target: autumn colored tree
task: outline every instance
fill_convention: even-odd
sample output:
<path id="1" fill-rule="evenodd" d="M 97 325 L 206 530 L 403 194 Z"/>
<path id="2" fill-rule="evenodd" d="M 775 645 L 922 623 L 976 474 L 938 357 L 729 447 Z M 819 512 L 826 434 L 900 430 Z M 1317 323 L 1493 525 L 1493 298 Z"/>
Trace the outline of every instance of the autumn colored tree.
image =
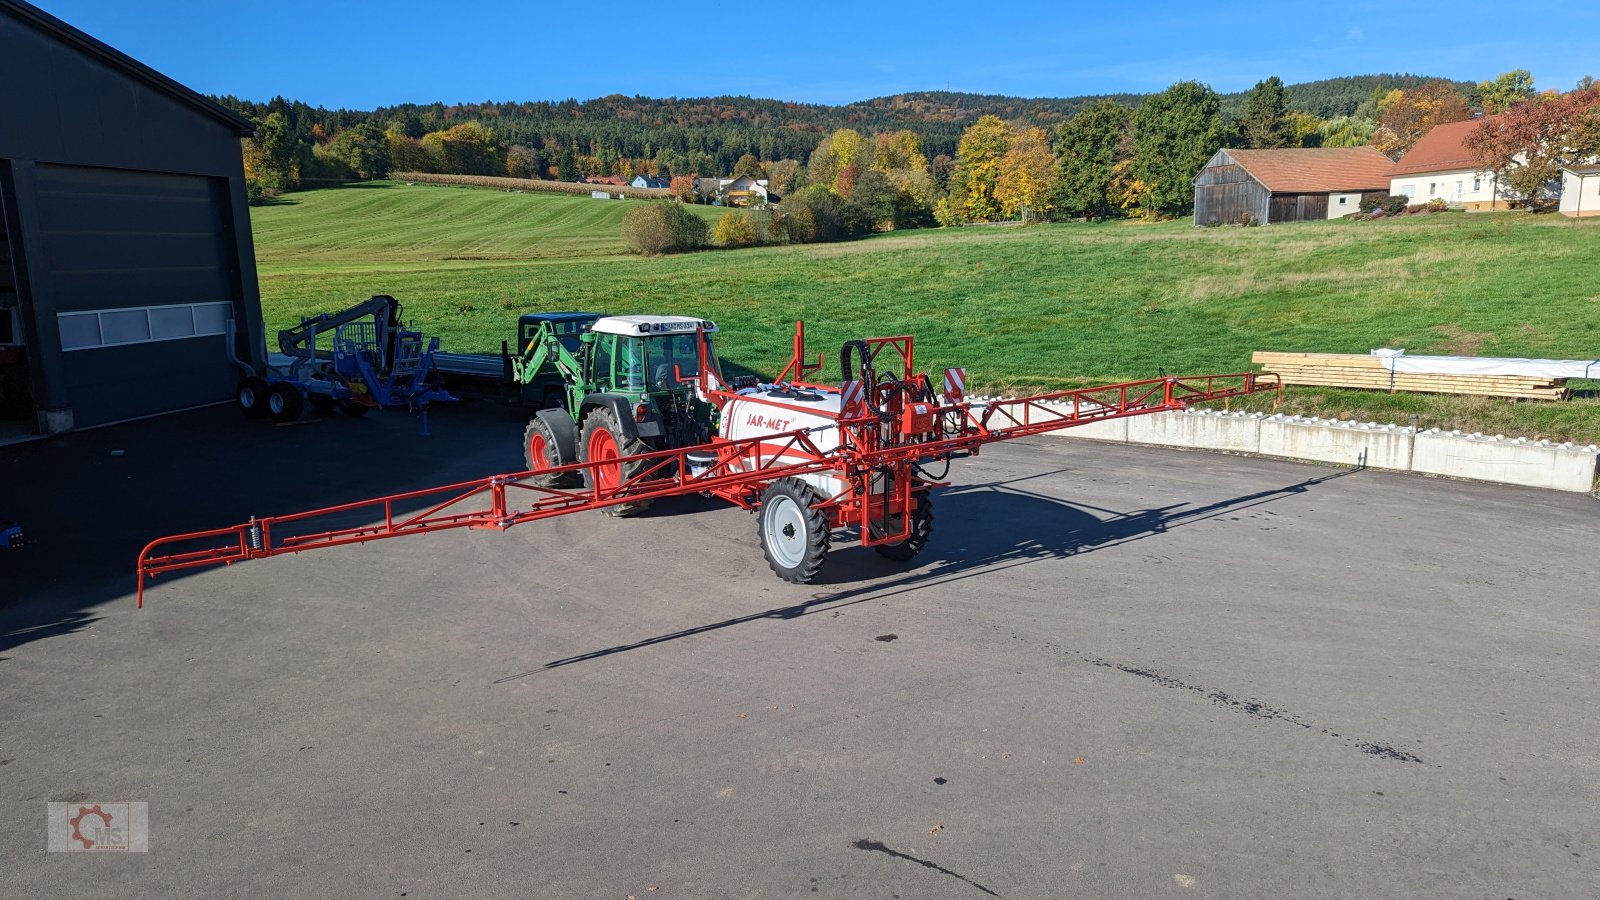
<path id="1" fill-rule="evenodd" d="M 1117 208 L 1112 192 L 1115 165 L 1131 154 L 1130 127 L 1133 111 L 1107 98 L 1092 104 L 1057 127 L 1055 191 L 1054 203 L 1059 213 L 1102 219 L 1110 217 Z"/>
<path id="2" fill-rule="evenodd" d="M 1001 173 L 1000 162 L 1010 147 L 1013 135 L 1011 128 L 997 116 L 984 115 L 964 131 L 957 148 L 958 169 L 953 177 L 960 182 L 959 188 L 964 216 L 968 219 L 978 221 L 994 221 L 1001 213 L 1001 205 L 994 195 Z"/>
<path id="3" fill-rule="evenodd" d="M 506 153 L 506 172 L 508 177 L 530 179 L 543 179 L 545 163 L 539 150 L 518 144 L 511 146 Z"/>
<path id="4" fill-rule="evenodd" d="M 770 192 L 782 195 L 797 187 L 802 171 L 800 163 L 793 159 L 782 159 L 768 164 L 767 168 L 769 181 L 768 188 Z"/>
<path id="5" fill-rule="evenodd" d="M 822 139 L 812 153 L 808 168 L 808 184 L 827 188 L 840 196 L 849 196 L 850 189 L 862 168 L 869 164 L 871 147 L 859 132 L 846 128 L 839 129 Z"/>
<path id="6" fill-rule="evenodd" d="M 1533 75 L 1526 69 L 1516 69 L 1502 74 L 1491 81 L 1487 80 L 1479 83 L 1476 88 L 1480 101 L 1486 113 L 1495 114 L 1505 112 L 1518 102 L 1531 98 L 1535 95 Z"/>
<path id="7" fill-rule="evenodd" d="M 492 130 L 473 120 L 447 129 L 426 134 L 422 139 L 422 147 L 439 167 L 438 171 L 455 174 L 495 175 L 503 170 L 500 145 Z"/>
<path id="8" fill-rule="evenodd" d="M 756 233 L 754 225 L 748 213 L 743 210 L 732 210 L 722 215 L 711 229 L 711 240 L 713 244 L 728 248 L 734 248 L 750 246 L 756 242 Z"/>
<path id="9" fill-rule="evenodd" d="M 1288 146 L 1293 147 L 1321 146 L 1320 141 L 1320 132 L 1324 121 L 1316 116 L 1300 112 L 1289 112 L 1286 118 L 1289 134 Z"/>
<path id="10" fill-rule="evenodd" d="M 900 130 L 880 134 L 875 138 L 873 154 L 873 169 L 882 174 L 893 190 L 892 226 L 897 229 L 927 226 L 932 222 L 932 208 L 935 197 L 935 190 L 927 159 L 923 154 L 920 137 L 912 131 Z"/>
<path id="11" fill-rule="evenodd" d="M 673 197 L 683 203 L 692 203 L 696 201 L 697 197 L 695 186 L 695 177 L 688 175 L 676 175 L 671 178 L 669 185 L 670 192 Z"/>
<path id="12" fill-rule="evenodd" d="M 384 134 L 392 170 L 398 172 L 417 172 L 430 170 L 429 159 L 419 140 L 406 134 L 399 123 L 390 125 Z"/>
<path id="13" fill-rule="evenodd" d="M 1046 214 L 1053 206 L 1052 199 L 1056 162 L 1050 148 L 1048 134 L 1044 129 L 1035 127 L 1022 130 L 1014 136 L 1007 151 L 1000 161 L 999 175 L 994 194 L 1003 214 L 1009 218 L 1020 218 L 1027 222 Z"/>
<path id="14" fill-rule="evenodd" d="M 1465 98 L 1447 81 L 1435 80 L 1412 90 L 1400 92 L 1382 111 L 1370 142 L 1375 148 L 1396 159 L 1412 148 L 1420 138 L 1437 125 L 1470 119 L 1471 111 Z"/>
<path id="15" fill-rule="evenodd" d="M 765 168 L 759 159 L 751 153 L 744 153 L 736 162 L 732 170 L 732 176 L 736 178 L 747 175 L 756 179 L 766 178 Z"/>
<path id="16" fill-rule="evenodd" d="M 1466 137 L 1465 145 L 1482 168 L 1495 174 L 1499 189 L 1515 202 L 1526 204 L 1548 196 L 1551 185 L 1560 179 L 1562 168 L 1592 159 L 1600 149 L 1600 87 L 1565 95 L 1543 94 L 1515 103 L 1506 112 L 1484 121 Z"/>
<path id="17" fill-rule="evenodd" d="M 1131 183 L 1138 182 L 1148 213 L 1164 216 L 1182 215 L 1193 208 L 1193 178 L 1216 151 L 1222 147 L 1226 132 L 1221 116 L 1219 96 L 1209 86 L 1193 81 L 1177 83 L 1142 102 L 1134 117 L 1134 154 L 1129 174 Z"/>
<path id="18" fill-rule="evenodd" d="M 1244 148 L 1271 149 L 1287 147 L 1293 143 L 1288 115 L 1287 102 L 1283 83 L 1279 77 L 1273 76 L 1256 84 L 1246 95 L 1240 126 Z"/>

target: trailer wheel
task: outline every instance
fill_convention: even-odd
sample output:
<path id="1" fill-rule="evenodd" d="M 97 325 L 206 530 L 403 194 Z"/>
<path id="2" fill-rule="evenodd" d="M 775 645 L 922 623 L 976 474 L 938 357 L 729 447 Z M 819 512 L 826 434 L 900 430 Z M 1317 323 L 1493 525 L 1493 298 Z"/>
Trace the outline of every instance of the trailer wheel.
<path id="1" fill-rule="evenodd" d="M 297 421 L 303 411 L 304 397 L 299 388 L 286 382 L 281 382 L 273 386 L 266 399 L 266 409 L 278 423 Z"/>
<path id="2" fill-rule="evenodd" d="M 333 411 L 337 405 L 337 401 L 328 395 L 315 393 L 308 393 L 307 400 L 315 412 L 319 414 L 326 414 Z"/>
<path id="3" fill-rule="evenodd" d="M 524 442 L 526 466 L 528 470 L 536 472 L 571 463 L 575 461 L 563 458 L 560 443 L 551 426 L 540 417 L 534 416 L 525 428 Z M 573 487 L 579 480 L 576 473 L 562 473 L 555 475 L 535 475 L 529 480 L 540 487 Z"/>
<path id="4" fill-rule="evenodd" d="M 759 539 L 770 568 L 781 578 L 792 583 L 809 583 L 821 568 L 828 554 L 830 530 L 827 515 L 813 506 L 818 497 L 808 484 L 796 478 L 782 478 L 770 485 L 764 493 L 757 514 Z"/>
<path id="5" fill-rule="evenodd" d="M 340 400 L 336 402 L 339 409 L 345 416 L 352 418 L 358 418 L 365 415 L 371 408 L 369 405 L 357 402 L 353 400 Z"/>
<path id="6" fill-rule="evenodd" d="M 900 562 L 907 562 L 917 556 L 926 546 L 933 532 L 933 518 L 931 496 L 926 490 L 917 494 L 912 514 L 912 524 L 910 534 L 904 541 L 892 544 L 876 545 L 874 549 L 881 555 L 889 559 Z"/>
<path id="7" fill-rule="evenodd" d="M 248 376 L 241 381 L 236 390 L 236 401 L 239 408 L 247 417 L 258 418 L 268 414 L 267 404 L 270 388 L 265 380 L 257 376 Z"/>
<path id="8" fill-rule="evenodd" d="M 601 406 L 591 411 L 584 421 L 579 447 L 583 462 L 600 462 L 649 452 L 654 448 L 637 438 L 624 437 L 613 412 Z M 644 461 L 626 464 L 616 463 L 594 467 L 585 473 L 586 484 L 592 489 L 598 486 L 601 490 L 614 489 L 625 480 L 632 478 L 646 467 Z M 649 508 L 651 501 L 646 500 L 614 505 L 601 509 L 605 514 L 616 517 L 630 517 L 639 515 Z"/>

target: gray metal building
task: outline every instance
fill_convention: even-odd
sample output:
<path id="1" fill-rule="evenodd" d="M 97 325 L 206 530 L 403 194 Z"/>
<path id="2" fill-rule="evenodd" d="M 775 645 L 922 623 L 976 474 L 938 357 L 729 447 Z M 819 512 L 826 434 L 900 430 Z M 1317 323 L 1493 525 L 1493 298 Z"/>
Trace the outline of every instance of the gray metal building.
<path id="1" fill-rule="evenodd" d="M 241 373 L 228 361 L 224 335 L 229 320 L 239 323 L 236 353 L 260 364 L 260 307 L 239 140 L 253 127 L 238 115 L 25 2 L 0 0 L 0 420 L 0 434 L 29 430 L 49 434 L 229 399 Z"/>

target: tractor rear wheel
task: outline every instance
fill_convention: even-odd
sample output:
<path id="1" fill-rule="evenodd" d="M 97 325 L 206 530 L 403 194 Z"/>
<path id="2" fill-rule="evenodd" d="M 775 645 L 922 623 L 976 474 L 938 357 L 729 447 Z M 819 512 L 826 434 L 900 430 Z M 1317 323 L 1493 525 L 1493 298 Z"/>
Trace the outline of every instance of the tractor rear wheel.
<path id="1" fill-rule="evenodd" d="M 655 448 L 636 437 L 625 437 L 613 411 L 602 407 L 592 410 L 585 419 L 579 443 L 579 451 L 583 462 L 602 463 L 623 457 L 646 453 Z M 598 487 L 603 491 L 614 490 L 622 483 L 636 476 L 646 468 L 646 462 L 632 462 L 596 466 L 586 471 L 586 484 L 592 489 Z M 630 517 L 639 515 L 649 508 L 651 501 L 645 500 L 603 507 L 602 512 L 613 517 Z"/>
<path id="2" fill-rule="evenodd" d="M 915 557 L 924 549 L 931 537 L 933 530 L 933 516 L 930 492 L 923 491 L 916 494 L 913 505 L 910 534 L 906 539 L 897 543 L 876 545 L 874 549 L 881 555 L 889 559 L 900 562 L 907 562 Z"/>
<path id="3" fill-rule="evenodd" d="M 575 462 L 570 459 L 564 459 L 556 436 L 550 425 L 536 415 L 526 426 L 524 440 L 526 469 L 536 472 Z M 568 473 L 536 475 L 527 480 L 540 487 L 567 487 L 576 485 L 579 480 L 576 473 Z"/>
<path id="4" fill-rule="evenodd" d="M 830 529 L 827 514 L 813 507 L 819 498 L 808 484 L 798 478 L 782 478 L 772 483 L 763 494 L 757 514 L 759 539 L 770 568 L 781 578 L 792 583 L 809 583 L 821 568 L 829 550 Z"/>

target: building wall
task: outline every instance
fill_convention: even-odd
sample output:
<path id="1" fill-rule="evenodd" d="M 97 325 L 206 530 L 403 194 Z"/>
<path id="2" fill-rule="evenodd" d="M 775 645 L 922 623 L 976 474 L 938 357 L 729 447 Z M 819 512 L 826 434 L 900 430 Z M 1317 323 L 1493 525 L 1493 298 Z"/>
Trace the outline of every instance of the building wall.
<path id="1" fill-rule="evenodd" d="M 214 333 L 216 303 L 224 303 L 241 330 L 234 351 L 262 363 L 259 302 L 237 126 L 79 44 L 39 28 L 23 14 L 0 8 L 0 185 L 10 201 L 34 398 L 45 432 L 91 425 L 230 398 L 239 373 L 228 362 L 224 338 Z M 88 329 L 104 324 L 109 342 L 86 346 Z M 109 318 L 76 314 L 108 310 Z"/>
<path id="2" fill-rule="evenodd" d="M 1360 202 L 1364 194 L 1360 192 L 1335 192 L 1328 195 L 1327 219 L 1336 219 L 1359 211 Z"/>
<path id="3" fill-rule="evenodd" d="M 1571 172 L 1563 171 L 1562 190 L 1559 209 L 1563 215 L 1586 217 L 1600 215 L 1600 173 L 1593 173 L 1581 176 Z"/>
<path id="4" fill-rule="evenodd" d="M 1216 224 L 1239 224 L 1243 216 L 1248 215 L 1259 223 L 1267 223 L 1270 192 L 1228 157 L 1225 151 L 1218 151 L 1195 178 L 1194 225 L 1201 226 Z"/>
<path id="5" fill-rule="evenodd" d="M 1405 194 L 1411 203 L 1426 203 L 1436 198 L 1444 199 L 1448 204 L 1474 211 L 1506 208 L 1506 201 L 1497 195 L 1495 177 L 1490 173 L 1469 169 L 1399 175 L 1390 177 L 1390 195 Z"/>
<path id="6" fill-rule="evenodd" d="M 1324 220 L 1328 218 L 1328 207 L 1329 195 L 1321 193 L 1283 194 L 1271 194 L 1267 224 L 1288 222 Z"/>

